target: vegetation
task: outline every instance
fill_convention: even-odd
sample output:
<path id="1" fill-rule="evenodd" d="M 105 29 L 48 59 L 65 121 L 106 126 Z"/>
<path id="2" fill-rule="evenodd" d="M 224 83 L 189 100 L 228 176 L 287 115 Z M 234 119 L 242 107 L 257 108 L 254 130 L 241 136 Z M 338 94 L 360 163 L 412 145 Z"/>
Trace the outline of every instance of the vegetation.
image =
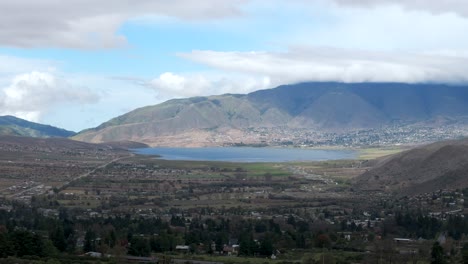
<path id="1" fill-rule="evenodd" d="M 378 161 L 352 160 L 285 163 L 245 163 L 168 161 L 146 156 L 137 156 L 120 149 L 66 140 L 31 140 L 27 144 L 14 138 L 0 146 L 0 151 L 7 160 L 0 163 L 2 182 L 0 208 L 0 263 L 44 263 L 58 261 L 65 263 L 127 263 L 133 256 L 159 262 L 198 260 L 234 263 L 458 263 L 468 260 L 468 218 L 463 211 L 468 197 L 468 189 L 457 188 L 437 189 L 405 195 L 391 192 L 359 190 L 356 184 L 363 173 L 371 171 Z M 429 146 L 429 150 L 448 149 L 443 146 Z"/>
<path id="2" fill-rule="evenodd" d="M 370 160 L 378 158 L 385 156 L 389 156 L 404 151 L 405 149 L 401 147 L 375 147 L 373 148 L 367 148 L 359 149 L 359 157 L 357 157 L 361 160 Z"/>
<path id="3" fill-rule="evenodd" d="M 36 123 L 27 121 L 22 119 L 11 116 L 0 116 L 0 135 L 4 136 L 7 135 L 21 136 L 40 137 L 69 137 L 75 135 L 75 132 L 69 131 L 51 126 Z"/>

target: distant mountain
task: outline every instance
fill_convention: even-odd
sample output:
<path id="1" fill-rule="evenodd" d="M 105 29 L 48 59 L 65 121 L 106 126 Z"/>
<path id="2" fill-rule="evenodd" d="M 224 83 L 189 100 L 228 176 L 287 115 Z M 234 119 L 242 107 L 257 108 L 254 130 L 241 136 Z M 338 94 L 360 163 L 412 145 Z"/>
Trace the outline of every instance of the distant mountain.
<path id="1" fill-rule="evenodd" d="M 468 187 L 468 139 L 460 140 L 444 141 L 420 147 L 401 153 L 382 159 L 377 166 L 355 179 L 355 188 L 362 190 L 372 190 L 396 192 L 402 194 L 415 194 L 435 191 L 441 189 L 449 188 L 454 189 L 459 189 Z"/>
<path id="2" fill-rule="evenodd" d="M 220 145 L 227 143 L 258 141 L 272 136 L 268 129 L 275 129 L 291 130 L 304 129 L 312 131 L 339 132 L 382 127 L 396 122 L 409 123 L 426 122 L 443 118 L 455 119 L 462 116 L 468 116 L 468 87 L 424 84 L 378 83 L 359 83 L 351 84 L 326 82 L 328 83 L 305 83 L 281 86 L 273 89 L 261 90 L 245 95 L 228 94 L 216 96 L 171 100 L 157 105 L 140 108 L 106 122 L 96 128 L 83 131 L 74 138 L 85 141 L 98 142 L 125 140 L 139 141 L 152 145 Z M 266 128 L 265 133 L 254 133 L 251 129 Z"/>
<path id="3" fill-rule="evenodd" d="M 6 150 L 10 149 L 17 150 L 25 150 L 35 152 L 39 149 L 45 149 L 57 152 L 72 150 L 78 153 L 80 150 L 97 152 L 105 150 L 128 153 L 128 149 L 135 148 L 144 148 L 149 146 L 140 143 L 130 142 L 112 142 L 99 144 L 95 144 L 78 141 L 67 138 L 59 137 L 43 138 L 20 136 L 4 135 L 0 135 L 0 150 Z"/>
<path id="4" fill-rule="evenodd" d="M 27 121 L 13 116 L 0 116 L 0 135 L 13 135 L 18 136 L 39 137 L 43 138 L 54 137 L 69 137 L 75 135 L 75 132 L 69 131 L 51 126 L 49 125 L 45 125 Z"/>

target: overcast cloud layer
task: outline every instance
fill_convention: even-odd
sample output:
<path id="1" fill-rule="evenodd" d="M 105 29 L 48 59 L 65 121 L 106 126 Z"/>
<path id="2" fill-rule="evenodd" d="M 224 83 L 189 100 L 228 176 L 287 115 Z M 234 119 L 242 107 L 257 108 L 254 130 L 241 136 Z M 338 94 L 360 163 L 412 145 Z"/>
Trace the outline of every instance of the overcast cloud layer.
<path id="1" fill-rule="evenodd" d="M 468 6 L 466 0 L 333 0 L 342 5 L 368 8 L 369 7 L 374 7 L 384 5 L 398 5 L 403 7 L 409 10 L 413 10 L 428 11 L 434 14 L 453 13 L 463 16 L 468 16 Z"/>
<path id="2" fill-rule="evenodd" d="M 309 81 L 369 82 L 430 82 L 454 84 L 468 84 L 468 2 L 464 0 L 275 0 L 170 0 L 102 0 L 98 1 L 84 0 L 57 1 L 53 0 L 17 0 L 13 1 L 0 1 L 0 115 L 10 114 L 30 120 L 54 124 L 73 130 L 88 128 L 136 108 L 174 98 L 230 93 L 246 93 L 285 84 Z"/>
<path id="3" fill-rule="evenodd" d="M 385 52 L 374 52 L 355 50 L 348 50 L 329 48 L 296 48 L 286 52 L 227 52 L 205 51 L 194 51 L 190 53 L 181 53 L 179 56 L 226 71 L 254 74 L 269 77 L 274 85 L 307 81 L 370 82 L 399 82 L 416 83 L 420 82 L 457 83 L 468 82 L 468 76 L 465 69 L 468 64 L 468 58 L 437 55 L 422 55 L 407 53 Z"/>
<path id="4" fill-rule="evenodd" d="M 188 0 L 141 0 L 137 1 L 121 0 L 69 0 L 65 1 L 47 0 L 17 0 L 13 1 L 0 1 L 0 41 L 0 45 L 30 48 L 31 47 L 54 47 L 95 49 L 96 48 L 109 48 L 122 46 L 126 44 L 126 37 L 117 32 L 122 23 L 131 18 L 152 15 L 175 17 L 187 20 L 201 20 L 236 16 L 241 15 L 238 7 L 245 0 L 231 0 L 227 1 L 211 0 L 196 1 Z"/>

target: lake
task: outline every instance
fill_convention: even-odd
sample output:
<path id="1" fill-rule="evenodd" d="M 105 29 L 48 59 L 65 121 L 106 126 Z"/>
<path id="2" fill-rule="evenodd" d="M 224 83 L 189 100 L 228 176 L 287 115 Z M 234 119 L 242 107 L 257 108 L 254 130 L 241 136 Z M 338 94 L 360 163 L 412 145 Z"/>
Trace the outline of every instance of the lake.
<path id="1" fill-rule="evenodd" d="M 248 147 L 218 147 L 196 148 L 173 148 L 160 147 L 156 148 L 148 148 L 134 149 L 133 151 L 138 154 L 149 155 L 160 155 L 161 159 L 172 160 L 208 161 L 248 162 L 279 162 L 302 161 L 319 161 L 328 160 L 351 159 L 355 159 L 358 155 L 357 151 L 347 150 L 324 150 L 312 149 L 290 148 L 274 148 L 264 147 L 260 148 Z"/>

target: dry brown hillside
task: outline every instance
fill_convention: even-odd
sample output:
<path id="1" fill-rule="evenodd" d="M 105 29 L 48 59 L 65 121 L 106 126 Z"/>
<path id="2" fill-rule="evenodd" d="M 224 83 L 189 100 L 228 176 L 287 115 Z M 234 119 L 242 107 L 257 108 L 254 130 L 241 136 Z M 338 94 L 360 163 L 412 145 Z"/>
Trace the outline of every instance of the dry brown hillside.
<path id="1" fill-rule="evenodd" d="M 264 141 L 276 142 L 298 130 L 325 132 L 338 132 L 380 128 L 397 123 L 406 125 L 433 120 L 459 120 L 464 116 L 468 116 L 468 87 L 439 85 L 390 83 L 327 83 L 306 83 L 282 86 L 273 89 L 261 90 L 246 95 L 232 94 L 171 100 L 157 105 L 140 108 L 110 120 L 95 128 L 88 129 L 79 133 L 73 138 L 83 141 L 96 143 L 126 140 L 141 142 L 153 146 L 220 146 L 238 143 L 258 144 Z"/>
<path id="2" fill-rule="evenodd" d="M 413 149 L 384 159 L 377 166 L 355 179 L 355 187 L 362 190 L 373 190 L 394 191 L 403 194 L 420 193 L 434 191 L 440 189 L 451 188 L 455 189 L 468 187 L 468 139 L 458 140 L 440 142 Z"/>

